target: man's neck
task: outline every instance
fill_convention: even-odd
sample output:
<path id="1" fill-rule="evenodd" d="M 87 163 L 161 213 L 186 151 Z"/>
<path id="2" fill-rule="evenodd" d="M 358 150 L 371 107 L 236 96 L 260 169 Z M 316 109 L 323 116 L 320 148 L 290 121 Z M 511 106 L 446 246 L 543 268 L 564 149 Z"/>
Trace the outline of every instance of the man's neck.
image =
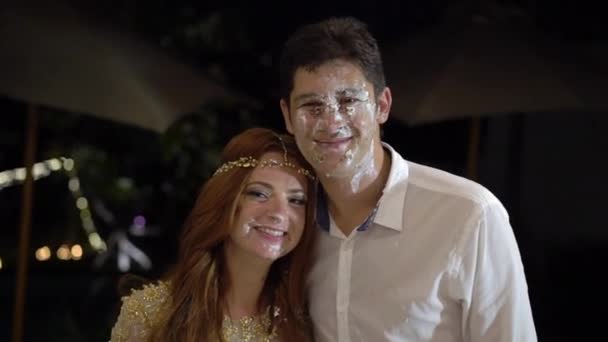
<path id="1" fill-rule="evenodd" d="M 369 216 L 375 207 L 381 195 L 389 174 L 391 161 L 388 152 L 381 148 L 379 154 L 374 157 L 374 170 L 371 172 L 366 172 L 357 179 L 354 177 L 321 177 L 320 180 L 327 195 L 328 207 L 332 217 L 342 232 L 347 236 Z M 357 181 L 356 186 L 353 186 L 353 178 Z"/>

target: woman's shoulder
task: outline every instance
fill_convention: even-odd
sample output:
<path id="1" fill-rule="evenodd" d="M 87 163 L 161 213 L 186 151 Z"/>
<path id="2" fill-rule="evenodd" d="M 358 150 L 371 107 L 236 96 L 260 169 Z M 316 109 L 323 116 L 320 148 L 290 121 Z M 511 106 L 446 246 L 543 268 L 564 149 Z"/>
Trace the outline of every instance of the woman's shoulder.
<path id="1" fill-rule="evenodd" d="M 157 282 L 143 285 L 143 287 L 139 289 L 135 289 L 131 290 L 131 294 L 121 298 L 123 308 L 127 309 L 128 312 L 140 313 L 151 319 L 155 316 L 164 305 L 170 296 L 169 285 L 167 281 L 159 281 Z"/>
<path id="2" fill-rule="evenodd" d="M 121 298 L 121 310 L 115 325 L 112 330 L 112 342 L 127 341 L 144 341 L 148 335 L 151 328 L 157 325 L 164 315 L 164 312 L 168 309 L 167 303 L 170 296 L 169 283 L 164 281 L 157 281 L 159 282 L 147 284 L 139 289 L 133 289 L 130 294 Z"/>

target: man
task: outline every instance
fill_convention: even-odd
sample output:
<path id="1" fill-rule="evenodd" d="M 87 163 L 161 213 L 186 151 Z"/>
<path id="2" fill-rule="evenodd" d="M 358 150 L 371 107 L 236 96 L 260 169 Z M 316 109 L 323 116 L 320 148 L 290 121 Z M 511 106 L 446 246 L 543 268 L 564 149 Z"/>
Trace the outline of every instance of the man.
<path id="1" fill-rule="evenodd" d="M 310 276 L 310 309 L 317 341 L 503 341 L 524 342 L 537 340 L 520 253 L 505 209 L 496 197 L 480 185 L 455 175 L 405 160 L 380 138 L 380 127 L 388 118 L 392 100 L 390 89 L 386 87 L 380 53 L 376 42 L 363 23 L 353 18 L 332 18 L 300 29 L 287 40 L 281 56 L 281 108 L 288 131 L 294 135 L 301 151 L 317 172 L 322 186 L 317 216 L 320 228 L 315 263 Z"/>

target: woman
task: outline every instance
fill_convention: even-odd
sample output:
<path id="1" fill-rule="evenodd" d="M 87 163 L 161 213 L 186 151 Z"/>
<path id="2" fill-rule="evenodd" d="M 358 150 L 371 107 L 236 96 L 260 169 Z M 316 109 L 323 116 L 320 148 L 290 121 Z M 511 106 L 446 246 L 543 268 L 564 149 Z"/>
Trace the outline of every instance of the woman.
<path id="1" fill-rule="evenodd" d="M 306 315 L 306 299 L 305 278 L 309 269 L 314 235 L 315 181 L 309 165 L 300 154 L 293 139 L 286 135 L 280 136 L 268 129 L 252 128 L 231 139 L 221 155 L 222 164 L 204 186 L 186 223 L 180 239 L 177 263 L 164 280 L 132 292 L 130 296 L 124 297 L 119 317 L 112 331 L 112 341 L 306 341 L 310 340 L 310 328 Z"/>

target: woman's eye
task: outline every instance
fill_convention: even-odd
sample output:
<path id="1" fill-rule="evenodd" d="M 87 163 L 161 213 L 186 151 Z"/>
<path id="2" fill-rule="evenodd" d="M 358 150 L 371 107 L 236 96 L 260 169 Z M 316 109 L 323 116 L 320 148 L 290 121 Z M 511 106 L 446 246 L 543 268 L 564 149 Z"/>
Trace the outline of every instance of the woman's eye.
<path id="1" fill-rule="evenodd" d="M 263 199 L 267 199 L 268 197 L 269 196 L 265 193 L 261 191 L 255 190 L 248 190 L 246 193 L 247 196 L 255 198 Z"/>
<path id="2" fill-rule="evenodd" d="M 290 201 L 291 203 L 299 206 L 304 206 L 307 202 L 305 198 L 294 198 L 290 199 Z"/>

